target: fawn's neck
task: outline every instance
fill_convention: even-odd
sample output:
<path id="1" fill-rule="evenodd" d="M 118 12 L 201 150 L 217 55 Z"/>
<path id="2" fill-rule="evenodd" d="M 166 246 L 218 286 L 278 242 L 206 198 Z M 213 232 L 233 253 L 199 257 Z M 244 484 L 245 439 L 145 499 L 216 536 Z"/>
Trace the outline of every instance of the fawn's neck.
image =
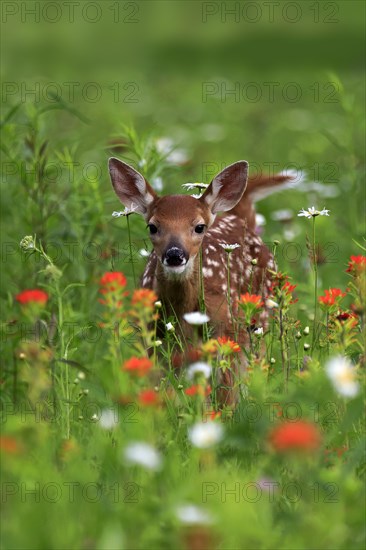
<path id="1" fill-rule="evenodd" d="M 199 309 L 200 280 L 199 273 L 199 259 L 197 255 L 187 273 L 179 275 L 167 275 L 162 266 L 158 263 L 156 274 L 158 295 L 164 305 L 167 316 L 174 315 L 181 322 L 184 313 L 196 311 Z"/>

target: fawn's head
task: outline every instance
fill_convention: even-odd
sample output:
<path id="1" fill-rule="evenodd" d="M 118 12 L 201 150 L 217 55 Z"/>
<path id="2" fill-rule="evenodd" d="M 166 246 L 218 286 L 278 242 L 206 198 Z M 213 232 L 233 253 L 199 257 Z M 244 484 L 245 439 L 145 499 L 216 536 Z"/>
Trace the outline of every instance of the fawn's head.
<path id="1" fill-rule="evenodd" d="M 184 276 L 190 273 L 195 258 L 201 246 L 205 233 L 215 220 L 216 214 L 220 211 L 228 211 L 235 207 L 240 200 L 245 190 L 247 182 L 248 165 L 247 161 L 239 161 L 227 167 L 214 178 L 202 196 L 198 199 L 188 195 L 171 195 L 159 197 L 141 174 L 129 165 L 115 158 L 109 158 L 109 170 L 113 186 L 120 201 L 129 209 L 144 216 L 156 254 L 167 276 L 176 275 Z"/>

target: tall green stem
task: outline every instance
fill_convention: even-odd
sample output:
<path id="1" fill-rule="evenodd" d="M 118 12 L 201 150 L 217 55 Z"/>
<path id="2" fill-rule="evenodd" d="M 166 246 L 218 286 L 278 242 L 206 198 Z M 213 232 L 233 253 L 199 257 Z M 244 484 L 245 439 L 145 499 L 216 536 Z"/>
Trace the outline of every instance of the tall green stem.
<path id="1" fill-rule="evenodd" d="M 313 223 L 312 246 L 313 251 L 313 256 L 312 261 L 313 259 L 314 283 L 314 316 L 313 325 L 312 340 L 311 351 L 313 352 L 315 344 L 317 328 L 317 301 L 318 303 L 317 294 L 318 281 L 317 258 L 316 244 L 315 233 L 315 217 L 312 218 Z"/>
<path id="2" fill-rule="evenodd" d="M 129 217 L 128 215 L 126 216 L 128 233 L 129 251 L 129 255 L 132 269 L 132 273 L 134 282 L 134 286 L 136 287 L 136 277 L 135 273 L 133 257 L 132 248 L 131 236 L 130 231 Z"/>

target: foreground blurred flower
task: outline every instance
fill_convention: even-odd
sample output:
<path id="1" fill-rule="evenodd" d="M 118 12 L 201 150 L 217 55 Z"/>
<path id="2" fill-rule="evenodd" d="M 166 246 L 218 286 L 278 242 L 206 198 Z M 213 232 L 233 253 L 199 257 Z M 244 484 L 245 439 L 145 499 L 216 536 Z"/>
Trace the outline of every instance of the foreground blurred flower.
<path id="1" fill-rule="evenodd" d="M 133 293 L 131 301 L 132 305 L 140 305 L 147 308 L 153 308 L 154 305 L 157 299 L 157 296 L 153 290 L 140 288 L 142 289 L 136 289 Z"/>
<path id="2" fill-rule="evenodd" d="M 31 290 L 26 290 L 16 295 L 16 299 L 19 303 L 23 304 L 34 303 L 38 303 L 43 305 L 47 303 L 48 299 L 48 294 L 42 290 L 36 289 Z"/>
<path id="3" fill-rule="evenodd" d="M 155 406 L 159 404 L 159 397 L 156 392 L 157 391 L 151 390 L 144 390 L 142 391 L 141 391 L 138 397 L 139 403 L 143 406 Z"/>
<path id="4" fill-rule="evenodd" d="M 132 442 L 126 446 L 123 452 L 123 456 L 126 463 L 132 465 L 136 464 L 144 467 L 150 470 L 156 471 L 161 469 L 162 463 L 162 459 L 160 454 L 154 447 L 147 443 L 143 442 Z"/>
<path id="5" fill-rule="evenodd" d="M 183 317 L 186 322 L 192 325 L 201 325 L 209 321 L 209 317 L 205 314 L 197 311 L 198 312 L 192 312 L 184 314 Z"/>
<path id="6" fill-rule="evenodd" d="M 122 272 L 106 272 L 100 279 L 99 283 L 101 287 L 100 292 L 104 294 L 118 290 L 125 287 L 127 283 L 127 279 Z"/>
<path id="7" fill-rule="evenodd" d="M 355 397 L 359 391 L 359 385 L 356 379 L 356 369 L 347 357 L 337 356 L 329 360 L 325 367 L 325 370 L 335 389 L 339 394 L 345 397 Z"/>
<path id="8" fill-rule="evenodd" d="M 0 438 L 0 450 L 8 454 L 16 454 L 20 451 L 20 447 L 18 442 L 14 437 L 10 436 L 2 435 Z"/>
<path id="9" fill-rule="evenodd" d="M 99 420 L 99 425 L 104 429 L 109 430 L 117 426 L 118 424 L 118 414 L 116 410 L 110 409 L 106 409 L 101 411 L 101 414 Z"/>
<path id="10" fill-rule="evenodd" d="M 143 358 L 133 357 L 126 361 L 125 361 L 122 367 L 123 370 L 129 372 L 133 375 L 137 375 L 138 377 L 142 377 L 149 372 L 153 365 L 152 361 L 147 358 Z"/>
<path id="11" fill-rule="evenodd" d="M 320 211 L 315 209 L 315 207 L 314 206 L 307 209 L 307 210 L 302 208 L 298 214 L 299 217 L 303 216 L 309 219 L 313 217 L 322 216 L 329 216 L 330 211 L 324 208 L 324 209 Z"/>
<path id="12" fill-rule="evenodd" d="M 190 365 L 187 369 L 187 377 L 190 381 L 196 378 L 203 377 L 207 380 L 210 376 L 212 370 L 210 365 L 206 363 L 202 362 L 197 362 Z"/>
<path id="13" fill-rule="evenodd" d="M 210 395 L 210 394 L 212 390 L 210 385 L 209 387 L 209 385 L 205 387 L 199 384 L 195 385 L 193 385 L 188 388 L 184 389 L 184 393 L 189 396 L 194 396 L 198 395 L 202 397 Z"/>
<path id="14" fill-rule="evenodd" d="M 299 421 L 295 422 L 286 422 L 272 429 L 269 435 L 269 441 L 277 452 L 298 451 L 311 451 L 315 450 L 320 446 L 321 440 L 321 436 L 316 426 L 312 423 L 305 421 Z"/>
<path id="15" fill-rule="evenodd" d="M 208 525 L 213 523 L 213 519 L 208 512 L 197 506 L 192 504 L 188 504 L 182 505 L 176 508 L 176 516 L 182 523 L 192 525 Z"/>
<path id="16" fill-rule="evenodd" d="M 205 449 L 213 446 L 217 444 L 222 439 L 223 435 L 223 429 L 222 425 L 215 422 L 209 422 L 200 422 L 195 424 L 189 429 L 188 433 L 189 439 L 194 446 L 198 448 Z"/>

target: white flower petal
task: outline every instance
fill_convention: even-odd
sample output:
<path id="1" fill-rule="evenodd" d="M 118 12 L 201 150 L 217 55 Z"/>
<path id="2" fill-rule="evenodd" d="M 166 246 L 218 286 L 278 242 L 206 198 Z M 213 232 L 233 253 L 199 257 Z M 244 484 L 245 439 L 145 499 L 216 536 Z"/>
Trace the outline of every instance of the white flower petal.
<path id="1" fill-rule="evenodd" d="M 181 505 L 176 508 L 176 515 L 179 520 L 184 524 L 197 525 L 208 525 L 213 523 L 213 520 L 209 513 L 193 504 L 184 504 L 186 505 Z"/>
<path id="2" fill-rule="evenodd" d="M 132 465 L 136 464 L 144 467 L 148 469 L 156 471 L 161 469 L 162 463 L 162 459 L 160 454 L 154 447 L 147 443 L 138 441 L 129 443 L 125 448 L 123 452 L 123 457 L 126 463 Z"/>
<path id="3" fill-rule="evenodd" d="M 222 425 L 215 422 L 209 421 L 207 422 L 199 422 L 195 424 L 190 428 L 188 433 L 189 439 L 194 446 L 198 448 L 204 449 L 209 448 L 217 444 L 223 437 L 224 430 Z"/>
<path id="4" fill-rule="evenodd" d="M 212 369 L 210 365 L 204 362 L 196 362 L 192 364 L 187 368 L 187 377 L 190 381 L 194 379 L 196 375 L 203 375 L 207 380 L 211 375 Z"/>
<path id="5" fill-rule="evenodd" d="M 356 369 L 348 358 L 343 356 L 336 356 L 328 361 L 325 367 L 326 374 L 331 381 L 337 393 L 345 397 L 355 397 L 359 392 L 359 385 L 356 379 Z"/>
<path id="6" fill-rule="evenodd" d="M 183 315 L 184 320 L 188 323 L 192 325 L 201 325 L 209 321 L 210 319 L 205 313 L 197 312 L 190 312 Z"/>

